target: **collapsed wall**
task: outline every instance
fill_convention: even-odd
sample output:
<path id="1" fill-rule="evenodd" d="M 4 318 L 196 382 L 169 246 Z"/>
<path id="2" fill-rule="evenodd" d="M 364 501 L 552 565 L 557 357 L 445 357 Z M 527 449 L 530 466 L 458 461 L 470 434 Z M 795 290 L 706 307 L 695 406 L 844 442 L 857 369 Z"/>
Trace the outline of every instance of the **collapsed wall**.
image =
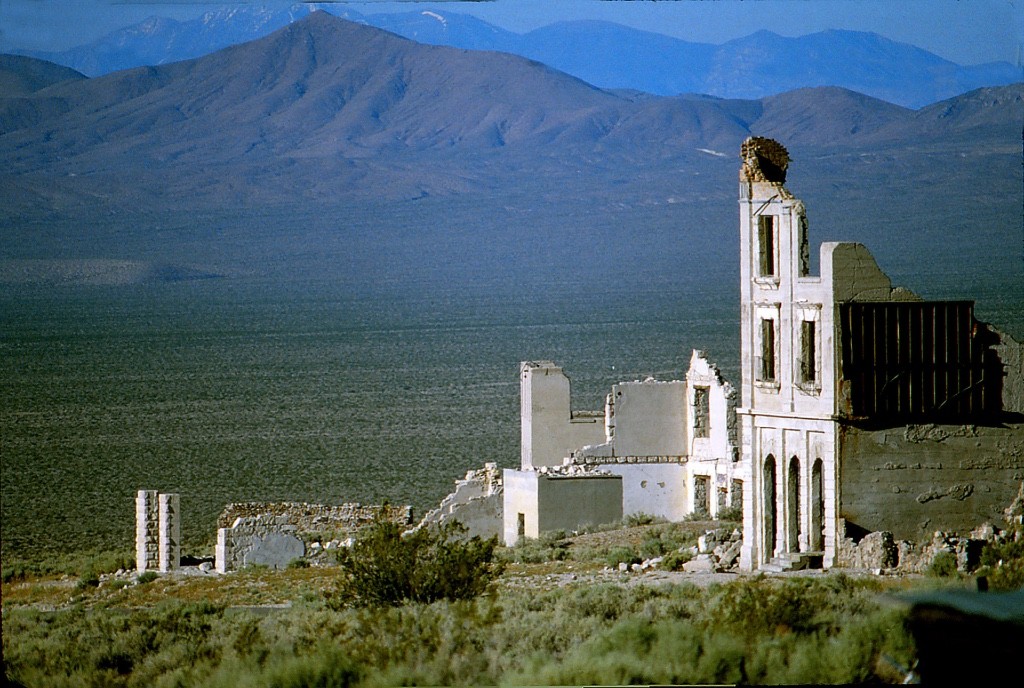
<path id="1" fill-rule="evenodd" d="M 292 502 L 247 502 L 228 504 L 218 518 L 217 528 L 231 527 L 238 518 L 249 518 L 268 515 L 283 518 L 288 523 L 297 527 L 301 533 L 340 532 L 351 534 L 379 518 L 402 525 L 411 524 L 413 514 L 411 506 L 376 505 L 364 505 L 357 503 L 349 503 L 338 505 L 326 505 Z"/>
<path id="2" fill-rule="evenodd" d="M 866 534 L 859 527 L 840 521 L 846 532 L 837 549 L 837 565 L 845 568 L 868 569 L 880 574 L 886 570 L 902 573 L 928 573 L 941 555 L 951 557 L 960 572 L 969 573 L 978 567 L 984 547 L 988 544 L 1020 540 L 1024 535 L 1024 480 L 1022 480 L 1009 507 L 1002 509 L 997 518 L 970 529 L 956 532 L 938 531 L 917 539 L 899 539 L 889 530 L 874 531 Z M 993 523 L 1002 520 L 1006 528 L 998 528 Z"/>
<path id="3" fill-rule="evenodd" d="M 253 565 L 259 565 L 280 569 L 306 555 L 306 540 L 330 535 L 336 539 L 344 539 L 354 536 L 362 528 L 378 520 L 386 520 L 405 527 L 412 523 L 412 506 L 375 506 L 352 503 L 340 505 L 321 505 L 291 502 L 261 503 L 230 503 L 218 519 L 218 539 L 216 551 L 216 570 L 223 573 Z"/>
<path id="4" fill-rule="evenodd" d="M 438 507 L 428 512 L 417 526 L 417 529 L 433 525 L 442 525 L 457 521 L 466 528 L 465 536 L 470 538 L 476 536 L 483 538 L 501 537 L 503 525 L 503 485 L 502 474 L 496 463 L 486 463 L 483 469 L 469 470 L 464 479 L 456 481 L 455 490 L 441 501 Z"/>

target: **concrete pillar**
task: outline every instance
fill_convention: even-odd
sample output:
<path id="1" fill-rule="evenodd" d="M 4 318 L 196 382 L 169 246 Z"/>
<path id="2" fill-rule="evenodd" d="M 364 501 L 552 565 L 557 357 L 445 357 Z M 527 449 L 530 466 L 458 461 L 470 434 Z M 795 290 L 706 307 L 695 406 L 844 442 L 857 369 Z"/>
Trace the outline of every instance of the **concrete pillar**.
<path id="1" fill-rule="evenodd" d="M 150 571 L 166 572 L 180 568 L 180 498 L 178 494 L 162 494 L 154 490 L 139 490 L 136 497 L 136 566 L 139 573 Z"/>
<path id="2" fill-rule="evenodd" d="M 148 570 L 156 570 L 159 566 L 159 515 L 158 492 L 153 490 L 139 490 L 136 497 L 136 557 L 137 571 L 142 574 Z"/>
<path id="3" fill-rule="evenodd" d="M 231 543 L 229 542 L 230 536 L 230 529 L 226 528 L 219 528 L 215 554 L 215 567 L 218 573 L 228 573 L 230 565 L 229 561 Z"/>
<path id="4" fill-rule="evenodd" d="M 176 494 L 159 494 L 159 513 L 158 518 L 159 536 L 158 540 L 159 548 L 158 564 L 160 572 L 166 572 L 178 569 L 180 564 L 180 496 Z"/>

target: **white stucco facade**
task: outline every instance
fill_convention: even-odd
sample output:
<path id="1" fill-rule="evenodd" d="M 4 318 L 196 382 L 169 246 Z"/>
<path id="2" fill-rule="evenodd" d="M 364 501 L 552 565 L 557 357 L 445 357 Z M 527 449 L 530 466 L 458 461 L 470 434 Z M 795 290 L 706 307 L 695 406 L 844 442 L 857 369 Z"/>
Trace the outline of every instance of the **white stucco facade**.
<path id="1" fill-rule="evenodd" d="M 838 540 L 837 447 L 837 403 L 842 390 L 837 389 L 836 306 L 839 302 L 913 300 L 914 294 L 894 289 L 865 246 L 854 243 L 826 242 L 819 249 L 820 275 L 810 275 L 807 217 L 803 203 L 792 196 L 780 179 L 766 178 L 760 168 L 765 162 L 748 142 L 744 144 L 744 163 L 740 173 L 741 348 L 742 404 L 737 410 L 742 438 L 743 466 L 750 489 L 745 494 L 742 568 L 754 569 L 785 553 L 820 553 L 824 567 L 834 565 Z M 785 156 L 773 164 L 784 172 L 788 157 L 780 145 L 769 141 L 767 156 Z"/>
<path id="2" fill-rule="evenodd" d="M 693 351 L 686 380 L 659 381 L 652 378 L 615 384 L 607 396 L 604 412 L 571 414 L 570 381 L 561 368 L 550 362 L 527 362 L 520 367 L 522 442 L 520 471 L 505 471 L 504 533 L 506 543 L 516 542 L 520 536 L 535 537 L 552 521 L 552 512 L 574 507 L 580 512 L 576 522 L 595 524 L 609 521 L 595 521 L 594 505 L 545 502 L 540 497 L 543 480 L 584 481 L 597 474 L 619 478 L 618 516 L 642 513 L 677 521 L 696 511 L 715 517 L 720 510 L 731 505 L 740 455 L 733 410 L 737 394 L 700 352 Z M 571 492 L 568 481 L 557 487 L 564 497 Z"/>
<path id="3" fill-rule="evenodd" d="M 569 532 L 585 527 L 617 522 L 623 518 L 622 481 L 620 476 L 602 472 L 576 475 L 551 473 L 547 470 L 520 470 L 506 469 L 503 473 L 504 493 L 503 516 L 503 540 L 506 545 L 513 546 L 523 538 L 537 538 L 541 533 L 559 530 Z"/>
<path id="4" fill-rule="evenodd" d="M 571 391 L 569 379 L 559 367 L 548 361 L 523 362 L 520 367 L 521 399 L 521 465 L 524 469 L 545 466 L 557 466 L 563 464 L 563 459 L 576 449 L 586 444 L 596 444 L 602 442 L 606 436 L 602 413 L 585 413 L 573 415 L 571 408 Z"/>

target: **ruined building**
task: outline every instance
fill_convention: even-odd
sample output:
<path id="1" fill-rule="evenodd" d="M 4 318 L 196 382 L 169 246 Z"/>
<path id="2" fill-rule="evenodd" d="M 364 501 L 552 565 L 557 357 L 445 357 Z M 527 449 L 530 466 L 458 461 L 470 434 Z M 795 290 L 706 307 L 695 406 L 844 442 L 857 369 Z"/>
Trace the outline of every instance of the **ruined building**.
<path id="1" fill-rule="evenodd" d="M 906 289 L 894 288 L 863 244 L 829 241 L 820 246 L 819 275 L 812 274 L 805 206 L 784 187 L 790 158 L 782 144 L 754 137 L 742 144 L 740 177 L 741 379 L 738 395 L 696 351 L 685 381 L 647 381 L 615 384 L 603 413 L 571 413 L 568 377 L 552 362 L 524 363 L 521 368 L 522 440 L 520 469 L 504 471 L 503 537 L 508 544 L 543 532 L 606 522 L 640 511 L 675 521 L 695 512 L 716 516 L 724 508 L 742 504 L 744 531 L 740 567 L 842 565 L 843 543 L 875 531 L 889 531 L 896 540 L 923 541 L 939 530 L 966 533 L 983 522 L 998 522 L 1024 477 L 1024 350 L 1019 343 L 974 318 L 972 301 L 925 301 Z"/>
<path id="2" fill-rule="evenodd" d="M 569 531 L 642 513 L 675 521 L 694 514 L 712 517 L 742 507 L 743 531 L 740 568 L 852 565 L 851 543 L 873 532 L 889 541 L 931 541 L 938 530 L 966 535 L 981 523 L 1001 523 L 1004 510 L 1024 489 L 1024 346 L 975 318 L 971 301 L 925 301 L 907 290 L 894 287 L 862 244 L 829 241 L 820 246 L 819 275 L 812 274 L 805 207 L 784 187 L 790 158 L 782 144 L 752 137 L 742 144 L 739 192 L 741 383 L 736 391 L 700 351 L 693 351 L 685 380 L 622 382 L 613 386 L 602 411 L 573 413 L 568 376 L 552 361 L 521 364 L 521 467 L 500 472 L 494 463 L 470 472 L 421 526 L 459 519 L 473 535 L 501 535 L 507 545 L 554 530 Z M 305 551 L 298 532 L 355 527 L 369 513 L 357 505 L 330 507 L 287 505 L 243 505 L 226 512 L 219 536 L 217 570 L 225 571 L 254 562 L 284 566 Z M 178 496 L 141 491 L 137 497 L 139 570 L 177 566 Z M 411 511 L 392 514 L 409 526 Z"/>
<path id="3" fill-rule="evenodd" d="M 981 522 L 999 522 L 1002 509 L 1013 500 L 1024 474 L 1024 374 L 1020 344 L 975 319 L 971 301 L 924 301 L 907 290 L 894 288 L 863 245 L 829 241 L 820 246 L 820 275 L 811 275 L 805 206 L 784 187 L 789 153 L 775 141 L 752 137 L 742 145 L 739 193 L 740 214 L 742 401 L 738 410 L 742 441 L 741 479 L 745 481 L 743 568 L 758 568 L 775 559 L 804 558 L 827 567 L 840 564 L 839 542 L 872 531 L 891 531 L 896 539 L 919 540 L 937 530 L 966 532 Z"/>
<path id="4" fill-rule="evenodd" d="M 642 513 L 677 521 L 694 512 L 712 517 L 743 500 L 741 485 L 733 479 L 740 455 L 734 412 L 736 393 L 699 351 L 693 352 L 685 381 L 646 380 L 614 384 L 602 412 L 572 413 L 569 378 L 552 362 L 526 362 L 521 365 L 521 469 L 504 471 L 503 533 L 507 544 L 551 530 L 568 530 L 617 521 L 624 516 Z"/>

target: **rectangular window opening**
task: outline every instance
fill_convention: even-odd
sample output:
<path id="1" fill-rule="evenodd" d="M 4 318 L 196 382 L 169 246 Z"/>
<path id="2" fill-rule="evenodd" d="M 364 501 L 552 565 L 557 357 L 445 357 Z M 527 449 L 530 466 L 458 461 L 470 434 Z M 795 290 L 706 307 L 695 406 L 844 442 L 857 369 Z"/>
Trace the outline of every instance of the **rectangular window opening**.
<path id="1" fill-rule="evenodd" d="M 810 255 L 808 235 L 808 225 L 806 217 L 801 216 L 799 220 L 798 239 L 798 245 L 799 255 L 798 268 L 800 277 L 806 277 L 810 275 Z"/>
<path id="2" fill-rule="evenodd" d="M 775 253 L 775 229 L 774 216 L 766 215 L 760 215 L 758 219 L 759 270 L 759 277 L 777 277 Z"/>
<path id="3" fill-rule="evenodd" d="M 776 380 L 775 349 L 775 319 L 761 319 L 761 351 L 759 377 L 760 381 L 773 382 Z"/>
<path id="4" fill-rule="evenodd" d="M 804 321 L 801 323 L 800 346 L 800 359 L 799 363 L 800 375 L 800 382 L 807 383 L 813 383 L 817 381 L 816 357 L 816 323 L 813 321 Z"/>
<path id="5" fill-rule="evenodd" d="M 705 516 L 710 513 L 710 478 L 706 476 L 694 476 L 694 501 L 693 505 L 695 514 L 699 514 Z"/>
<path id="6" fill-rule="evenodd" d="M 706 438 L 710 437 L 710 388 L 705 386 L 696 386 L 694 389 L 693 412 L 693 429 L 695 438 Z"/>

